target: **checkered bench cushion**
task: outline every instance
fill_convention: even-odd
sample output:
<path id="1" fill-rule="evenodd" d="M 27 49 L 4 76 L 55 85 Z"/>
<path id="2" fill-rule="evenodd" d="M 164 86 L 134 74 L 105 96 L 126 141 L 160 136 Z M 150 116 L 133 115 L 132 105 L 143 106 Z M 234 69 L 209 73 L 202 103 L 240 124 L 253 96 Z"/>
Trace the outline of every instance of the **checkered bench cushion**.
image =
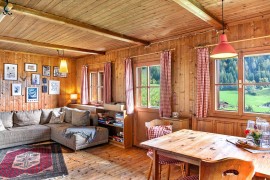
<path id="1" fill-rule="evenodd" d="M 148 138 L 149 140 L 152 139 L 166 135 L 172 133 L 172 127 L 171 125 L 167 125 L 165 126 L 157 126 L 149 127 L 148 130 Z"/>
<path id="2" fill-rule="evenodd" d="M 183 162 L 178 160 L 172 159 L 165 156 L 159 155 L 159 164 L 165 165 L 168 164 L 182 164 Z M 147 155 L 148 156 L 152 159 L 153 159 L 153 152 L 152 150 L 148 150 Z"/>

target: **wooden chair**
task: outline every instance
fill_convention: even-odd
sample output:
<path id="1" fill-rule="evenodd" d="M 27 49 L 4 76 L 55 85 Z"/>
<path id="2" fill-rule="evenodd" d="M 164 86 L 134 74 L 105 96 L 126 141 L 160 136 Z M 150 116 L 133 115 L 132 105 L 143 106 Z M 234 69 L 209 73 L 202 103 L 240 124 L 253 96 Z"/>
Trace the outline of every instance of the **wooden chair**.
<path id="1" fill-rule="evenodd" d="M 203 161 L 201 162 L 200 169 L 200 175 L 190 176 L 178 179 L 181 180 L 212 180 L 216 179 L 221 180 L 251 180 L 254 175 L 255 171 L 254 170 L 254 166 L 252 161 L 246 161 L 238 159 L 226 158 L 227 159 L 223 159 L 216 161 L 209 162 Z"/>
<path id="2" fill-rule="evenodd" d="M 147 135 L 148 139 L 151 139 L 159 137 L 167 134 L 172 133 L 172 126 L 171 126 L 169 121 L 156 119 L 149 122 L 146 122 L 145 125 L 147 129 Z M 180 166 L 181 170 L 181 173 L 184 178 L 185 174 L 186 176 L 184 168 L 185 163 L 181 161 L 173 159 L 160 155 L 159 157 L 160 175 L 161 173 L 162 165 L 168 165 L 167 179 L 169 179 L 170 175 L 171 165 L 176 165 Z M 153 162 L 153 154 L 152 150 L 148 150 L 147 154 L 151 159 L 149 171 L 148 176 L 148 180 L 150 179 L 152 170 Z"/>

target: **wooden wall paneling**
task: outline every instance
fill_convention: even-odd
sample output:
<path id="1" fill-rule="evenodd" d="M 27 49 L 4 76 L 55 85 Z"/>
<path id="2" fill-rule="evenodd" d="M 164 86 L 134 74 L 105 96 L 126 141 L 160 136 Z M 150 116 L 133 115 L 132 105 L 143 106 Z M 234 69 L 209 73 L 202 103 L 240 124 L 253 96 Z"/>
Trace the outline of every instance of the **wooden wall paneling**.
<path id="1" fill-rule="evenodd" d="M 247 121 L 241 121 L 237 122 L 237 133 L 234 135 L 242 137 L 246 137 L 246 134 L 244 133 L 247 127 Z"/>
<path id="2" fill-rule="evenodd" d="M 205 118 L 201 119 L 197 119 L 197 130 L 202 131 L 209 132 L 213 132 L 214 128 L 214 123 L 212 119 L 208 119 Z"/>
<path id="3" fill-rule="evenodd" d="M 236 127 L 237 127 L 235 122 L 232 122 L 224 120 L 225 121 L 219 120 L 215 120 L 214 125 L 214 133 L 216 133 L 228 135 L 236 135 Z"/>

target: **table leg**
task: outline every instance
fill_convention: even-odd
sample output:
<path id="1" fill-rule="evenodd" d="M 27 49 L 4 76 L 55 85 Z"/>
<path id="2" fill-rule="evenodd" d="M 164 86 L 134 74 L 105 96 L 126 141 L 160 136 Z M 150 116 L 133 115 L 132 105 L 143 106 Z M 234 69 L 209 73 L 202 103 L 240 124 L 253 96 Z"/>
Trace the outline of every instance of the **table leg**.
<path id="1" fill-rule="evenodd" d="M 159 155 L 158 155 L 156 150 L 153 150 L 153 180 L 159 180 L 160 179 L 159 174 Z"/>

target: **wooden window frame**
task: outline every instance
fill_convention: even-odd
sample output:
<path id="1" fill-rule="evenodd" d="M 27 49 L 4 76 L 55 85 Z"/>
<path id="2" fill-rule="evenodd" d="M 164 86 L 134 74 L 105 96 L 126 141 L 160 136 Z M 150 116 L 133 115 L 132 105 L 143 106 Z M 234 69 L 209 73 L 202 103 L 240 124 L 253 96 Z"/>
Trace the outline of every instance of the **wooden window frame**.
<path id="1" fill-rule="evenodd" d="M 101 86 L 100 75 L 102 72 L 104 76 L 104 72 L 102 71 L 96 71 L 94 72 L 90 72 L 89 79 L 90 79 L 89 83 L 90 81 L 89 86 L 89 101 L 90 103 L 94 103 L 103 104 L 103 100 L 100 101 L 99 92 L 100 90 L 100 93 L 103 93 L 103 86 Z M 97 96 L 96 94 L 97 98 L 97 101 L 93 101 L 92 98 L 92 92 L 93 88 L 96 88 Z M 92 77 L 91 79 L 92 74 L 97 74 L 97 84 L 93 86 L 92 83 Z M 103 96 L 104 98 L 104 95 Z"/>
<path id="2" fill-rule="evenodd" d="M 254 119 L 259 116 L 263 118 L 270 119 L 270 114 L 260 113 L 253 113 L 245 112 L 244 109 L 244 87 L 247 83 L 244 82 L 244 57 L 247 56 L 257 55 L 264 54 L 270 54 L 270 50 L 268 48 L 268 50 L 264 48 L 249 48 L 251 49 L 246 49 L 238 53 L 238 79 L 237 83 L 238 89 L 238 111 L 234 112 L 232 111 L 228 111 L 216 110 L 216 99 L 217 97 L 215 88 L 216 86 L 216 60 L 211 60 L 210 63 L 210 94 L 214 95 L 215 96 L 210 96 L 210 104 L 209 111 L 208 115 L 211 117 L 222 117 L 226 118 L 247 119 Z"/>
<path id="3" fill-rule="evenodd" d="M 135 108 L 141 110 L 145 109 L 152 111 L 157 111 L 159 110 L 159 106 L 157 107 L 153 107 L 149 106 L 150 104 L 150 88 L 160 88 L 160 86 L 150 86 L 149 78 L 150 80 L 149 73 L 149 67 L 154 66 L 160 66 L 160 63 L 158 62 L 146 62 L 144 63 L 139 63 L 134 65 L 134 77 L 135 77 L 134 81 L 135 89 L 134 87 L 135 101 Z M 137 69 L 141 67 L 147 67 L 147 85 L 145 86 L 138 86 L 138 76 Z M 137 91 L 138 88 L 147 88 L 147 106 L 138 106 L 138 102 Z"/>

